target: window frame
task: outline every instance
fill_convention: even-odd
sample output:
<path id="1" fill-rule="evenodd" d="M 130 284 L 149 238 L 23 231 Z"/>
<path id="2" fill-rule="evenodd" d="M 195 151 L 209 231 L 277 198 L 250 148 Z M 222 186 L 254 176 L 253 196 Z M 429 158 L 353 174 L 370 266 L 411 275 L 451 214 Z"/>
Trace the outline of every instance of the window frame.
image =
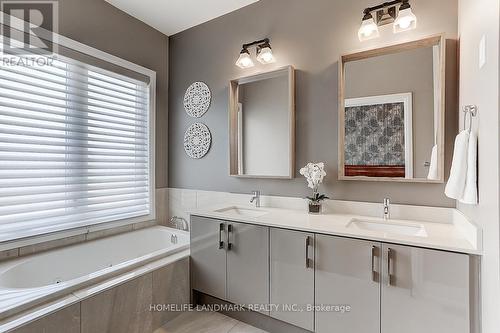
<path id="1" fill-rule="evenodd" d="M 35 235 L 26 237 L 22 237 L 0 242 L 0 251 L 4 251 L 17 248 L 24 246 L 86 234 L 92 232 L 118 228 L 143 222 L 154 221 L 156 218 L 156 205 L 155 192 L 156 188 L 155 173 L 156 169 L 155 165 L 156 133 L 156 72 L 152 70 L 95 48 L 76 41 L 61 35 L 54 33 L 57 44 L 103 61 L 143 75 L 149 78 L 148 91 L 149 89 L 149 99 L 148 122 L 149 126 L 148 169 L 150 182 L 149 183 L 148 190 L 150 201 L 150 210 L 149 214 L 131 218 L 106 222 L 65 229 L 58 231 Z M 126 76 L 92 65 L 85 65 L 90 70 L 102 73 L 112 73 L 118 77 L 126 78 Z M 76 62 L 78 61 L 65 56 L 59 56 L 63 59 Z M 12 22 L 20 19 L 11 17 Z"/>

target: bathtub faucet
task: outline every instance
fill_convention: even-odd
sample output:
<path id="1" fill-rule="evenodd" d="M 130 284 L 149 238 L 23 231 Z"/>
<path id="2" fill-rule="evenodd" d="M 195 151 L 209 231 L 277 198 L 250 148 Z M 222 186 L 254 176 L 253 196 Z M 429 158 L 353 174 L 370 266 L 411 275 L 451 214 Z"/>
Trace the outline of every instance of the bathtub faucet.
<path id="1" fill-rule="evenodd" d="M 176 228 L 177 229 L 184 231 L 189 231 L 189 226 L 187 221 L 183 217 L 173 216 L 170 220 L 170 224 Z"/>
<path id="2" fill-rule="evenodd" d="M 177 244 L 178 242 L 178 236 L 174 234 L 172 234 L 171 237 L 171 243 L 173 244 Z"/>

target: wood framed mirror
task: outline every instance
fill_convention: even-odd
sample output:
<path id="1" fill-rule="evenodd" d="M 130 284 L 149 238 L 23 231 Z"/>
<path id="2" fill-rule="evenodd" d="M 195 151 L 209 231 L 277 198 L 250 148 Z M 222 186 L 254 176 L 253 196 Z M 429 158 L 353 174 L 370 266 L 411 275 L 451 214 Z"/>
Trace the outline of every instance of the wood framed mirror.
<path id="1" fill-rule="evenodd" d="M 229 124 L 230 152 L 230 175 L 236 177 L 290 179 L 294 177 L 295 169 L 295 80 L 294 69 L 291 65 L 280 69 L 232 80 L 229 84 Z"/>
<path id="2" fill-rule="evenodd" d="M 339 74 L 338 153 L 338 180 L 392 181 L 405 182 L 444 183 L 444 127 L 445 105 L 445 40 L 443 34 L 422 39 L 341 56 L 339 62 Z"/>

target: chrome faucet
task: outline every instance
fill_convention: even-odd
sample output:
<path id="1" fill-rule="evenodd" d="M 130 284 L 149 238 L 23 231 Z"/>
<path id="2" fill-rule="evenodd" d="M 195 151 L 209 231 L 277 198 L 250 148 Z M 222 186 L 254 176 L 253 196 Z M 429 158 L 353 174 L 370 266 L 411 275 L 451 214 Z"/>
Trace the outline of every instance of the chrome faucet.
<path id="1" fill-rule="evenodd" d="M 390 199 L 388 198 L 384 198 L 383 203 L 383 219 L 385 220 L 389 220 L 390 218 Z"/>
<path id="2" fill-rule="evenodd" d="M 170 220 L 170 224 L 175 228 L 184 231 L 189 231 L 189 225 L 187 221 L 183 217 L 173 216 Z"/>
<path id="3" fill-rule="evenodd" d="M 250 203 L 255 203 L 255 207 L 258 208 L 260 207 L 260 191 L 252 191 L 252 195 L 253 195 L 250 201 Z"/>

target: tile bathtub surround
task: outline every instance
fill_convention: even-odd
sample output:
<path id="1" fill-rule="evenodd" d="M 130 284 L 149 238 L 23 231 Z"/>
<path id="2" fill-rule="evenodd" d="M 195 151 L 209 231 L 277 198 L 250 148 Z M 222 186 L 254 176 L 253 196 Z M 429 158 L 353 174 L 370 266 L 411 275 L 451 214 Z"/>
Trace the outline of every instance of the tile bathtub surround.
<path id="1" fill-rule="evenodd" d="M 168 222 L 174 216 L 181 217 L 189 221 L 189 214 L 187 213 L 190 209 L 197 208 L 197 191 L 193 190 L 169 188 L 168 191 Z"/>
<path id="2" fill-rule="evenodd" d="M 36 332 L 59 333 L 80 333 L 81 318 L 80 315 L 80 304 L 78 303 L 60 310 L 41 319 L 13 331 L 11 333 L 32 333 Z"/>
<path id="3" fill-rule="evenodd" d="M 59 239 L 28 245 L 4 251 L 0 251 L 0 262 L 22 256 L 34 254 L 66 246 L 74 245 L 80 243 L 114 235 L 153 226 L 157 224 L 156 221 L 148 221 L 107 229 L 92 232 L 85 234 L 77 235 Z"/>
<path id="4" fill-rule="evenodd" d="M 156 312 L 150 309 L 151 304 L 182 304 L 189 303 L 189 258 L 179 253 L 179 258 L 165 258 L 119 277 L 113 278 L 97 285 L 76 292 L 60 301 L 56 301 L 49 304 L 47 309 L 42 306 L 32 309 L 10 321 L 0 322 L 0 332 L 25 333 L 32 332 L 63 333 L 93 333 L 97 332 L 118 333 L 150 333 L 181 314 L 180 312 Z M 112 283 L 116 280 L 120 281 L 119 285 Z M 40 313 L 37 317 L 32 317 L 35 313 Z M 22 318 L 26 316 L 32 318 Z"/>
<path id="5" fill-rule="evenodd" d="M 16 249 L 12 249 L 4 251 L 0 251 L 0 261 L 7 260 L 18 257 L 19 255 L 19 248 L 14 248 Z"/>
<path id="6" fill-rule="evenodd" d="M 82 234 L 61 239 L 30 245 L 19 248 L 19 256 L 28 255 L 61 247 L 67 246 L 86 241 L 88 235 Z"/>
<path id="7" fill-rule="evenodd" d="M 155 195 L 155 199 L 156 205 L 155 203 L 156 211 L 156 220 L 159 225 L 167 226 L 168 224 L 168 188 L 159 188 L 161 189 L 156 189 Z"/>
<path id="8" fill-rule="evenodd" d="M 92 231 L 86 234 L 75 235 L 64 238 L 41 242 L 4 251 L 0 251 L 0 262 L 21 256 L 34 254 L 50 250 L 83 242 L 111 236 L 126 232 L 154 226 L 158 224 L 168 226 L 168 188 L 156 189 L 155 195 L 156 203 L 156 220 L 140 222 L 132 224 L 100 230 Z"/>
<path id="9" fill-rule="evenodd" d="M 176 262 L 152 272 L 152 288 L 153 292 L 152 299 L 153 304 L 167 304 L 175 304 L 179 306 L 186 304 L 190 304 L 190 293 L 191 293 L 189 281 L 189 258 Z M 162 311 L 154 311 L 152 314 L 152 327 L 157 328 L 170 321 L 180 314 L 176 312 Z"/>
<path id="10" fill-rule="evenodd" d="M 81 314 L 82 320 L 81 333 L 110 332 L 114 332 L 143 333 L 152 331 L 152 313 L 149 309 L 149 305 L 152 304 L 152 274 L 150 273 L 97 295 L 81 302 Z"/>
<path id="11" fill-rule="evenodd" d="M 86 240 L 89 241 L 97 239 L 111 236 L 127 232 L 133 231 L 134 229 L 132 224 L 128 225 L 125 225 L 113 228 L 101 230 L 90 232 L 86 235 Z"/>
<path id="12" fill-rule="evenodd" d="M 181 312 L 157 311 L 151 311 L 150 306 L 156 304 L 189 304 L 189 258 L 187 257 L 106 291 L 100 293 L 81 302 L 81 315 L 82 320 L 81 333 L 107 332 L 112 333 L 146 333 L 151 332 L 178 316 Z"/>
<path id="13" fill-rule="evenodd" d="M 155 220 L 151 221 L 147 221 L 136 223 L 132 225 L 133 229 L 134 230 L 138 230 L 155 226 L 160 224 Z"/>

